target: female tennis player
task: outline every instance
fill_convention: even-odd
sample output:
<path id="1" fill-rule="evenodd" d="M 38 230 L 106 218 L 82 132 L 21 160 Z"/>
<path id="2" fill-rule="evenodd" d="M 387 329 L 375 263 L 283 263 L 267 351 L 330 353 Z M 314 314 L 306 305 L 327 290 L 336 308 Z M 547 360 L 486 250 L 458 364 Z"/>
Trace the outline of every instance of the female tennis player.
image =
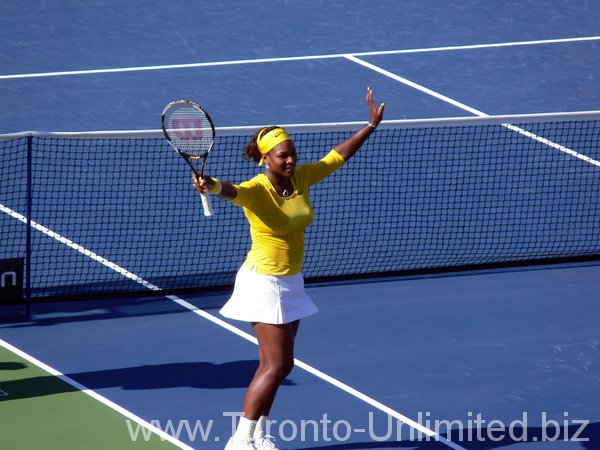
<path id="1" fill-rule="evenodd" d="M 237 275 L 232 296 L 220 311 L 227 318 L 251 322 L 259 344 L 259 366 L 247 390 L 243 405 L 243 414 L 235 432 L 227 444 L 225 450 L 276 449 L 268 432 L 268 416 L 279 386 L 292 370 L 294 363 L 294 341 L 301 319 L 317 312 L 317 308 L 305 292 L 301 270 L 303 261 L 305 228 L 312 222 L 313 212 L 308 194 L 309 188 L 325 178 L 351 158 L 381 122 L 384 109 L 384 103 L 377 108 L 374 103 L 372 90 L 368 87 L 366 99 L 370 114 L 369 122 L 348 139 L 337 146 L 318 162 L 296 166 L 298 158 L 294 144 L 287 132 L 279 127 L 266 127 L 257 131 L 245 149 L 245 156 L 265 165 L 266 171 L 238 185 L 206 176 L 193 178 L 196 189 L 201 192 L 205 190 L 243 208 L 250 227 L 252 246 Z"/>

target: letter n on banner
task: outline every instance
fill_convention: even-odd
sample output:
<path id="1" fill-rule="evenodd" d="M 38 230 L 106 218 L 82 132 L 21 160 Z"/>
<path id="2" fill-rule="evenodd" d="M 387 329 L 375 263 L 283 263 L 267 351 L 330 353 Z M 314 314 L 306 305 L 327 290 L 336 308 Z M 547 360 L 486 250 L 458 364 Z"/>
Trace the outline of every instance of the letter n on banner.
<path id="1" fill-rule="evenodd" d="M 4 259 L 0 260 L 0 302 L 11 302 L 20 301 L 23 296 L 23 284 L 24 258 L 12 258 L 10 259 Z"/>

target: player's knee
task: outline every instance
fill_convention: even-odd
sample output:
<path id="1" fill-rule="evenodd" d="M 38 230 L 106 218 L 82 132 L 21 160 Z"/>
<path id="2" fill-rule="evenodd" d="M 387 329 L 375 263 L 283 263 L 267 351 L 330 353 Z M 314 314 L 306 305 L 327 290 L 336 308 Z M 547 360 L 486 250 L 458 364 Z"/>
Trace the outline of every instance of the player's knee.
<path id="1" fill-rule="evenodd" d="M 277 362 L 269 365 L 268 370 L 268 375 L 277 381 L 281 382 L 290 374 L 294 366 L 293 358 L 289 360 L 286 360 Z"/>

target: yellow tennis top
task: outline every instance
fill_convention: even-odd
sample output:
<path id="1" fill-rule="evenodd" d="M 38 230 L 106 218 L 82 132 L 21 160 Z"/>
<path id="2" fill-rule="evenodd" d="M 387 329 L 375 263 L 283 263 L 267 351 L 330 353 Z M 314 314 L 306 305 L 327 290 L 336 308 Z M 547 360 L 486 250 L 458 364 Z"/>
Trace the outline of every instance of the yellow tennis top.
<path id="1" fill-rule="evenodd" d="M 322 180 L 344 164 L 344 158 L 333 149 L 326 156 L 316 163 L 298 165 L 291 178 L 294 191 L 290 197 L 283 197 L 278 194 L 265 174 L 260 174 L 249 180 L 235 186 L 238 195 L 230 203 L 242 207 L 250 226 L 252 245 L 244 263 L 248 267 L 256 267 L 257 273 L 276 275 L 293 275 L 301 272 L 304 253 L 304 236 L 306 227 L 311 224 L 314 215 L 309 196 L 309 187 Z"/>

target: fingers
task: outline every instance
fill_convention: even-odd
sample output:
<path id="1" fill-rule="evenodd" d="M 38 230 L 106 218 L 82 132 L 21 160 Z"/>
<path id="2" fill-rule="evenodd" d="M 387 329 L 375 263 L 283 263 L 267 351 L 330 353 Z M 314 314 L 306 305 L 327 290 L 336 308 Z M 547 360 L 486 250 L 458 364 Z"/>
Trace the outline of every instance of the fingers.
<path id="1" fill-rule="evenodd" d="M 373 90 L 368 86 L 367 91 L 366 101 L 369 108 L 370 114 L 370 123 L 374 125 L 378 125 L 382 120 L 385 104 L 381 103 L 379 107 L 377 108 L 374 102 L 373 97 Z"/>
<path id="2" fill-rule="evenodd" d="M 367 87 L 367 92 L 366 101 L 372 113 L 373 112 L 382 113 L 384 108 L 384 103 L 380 104 L 379 108 L 376 107 L 373 98 L 373 90 L 369 87 Z"/>
<path id="3" fill-rule="evenodd" d="M 204 192 L 211 187 L 206 185 L 209 183 L 210 177 L 206 177 L 201 178 L 197 175 L 196 174 L 192 174 L 192 178 L 194 186 L 195 189 L 199 192 Z"/>
<path id="4" fill-rule="evenodd" d="M 367 90 L 366 101 L 369 107 L 373 106 L 374 108 L 373 96 L 373 92 L 371 88 L 367 86 Z"/>

